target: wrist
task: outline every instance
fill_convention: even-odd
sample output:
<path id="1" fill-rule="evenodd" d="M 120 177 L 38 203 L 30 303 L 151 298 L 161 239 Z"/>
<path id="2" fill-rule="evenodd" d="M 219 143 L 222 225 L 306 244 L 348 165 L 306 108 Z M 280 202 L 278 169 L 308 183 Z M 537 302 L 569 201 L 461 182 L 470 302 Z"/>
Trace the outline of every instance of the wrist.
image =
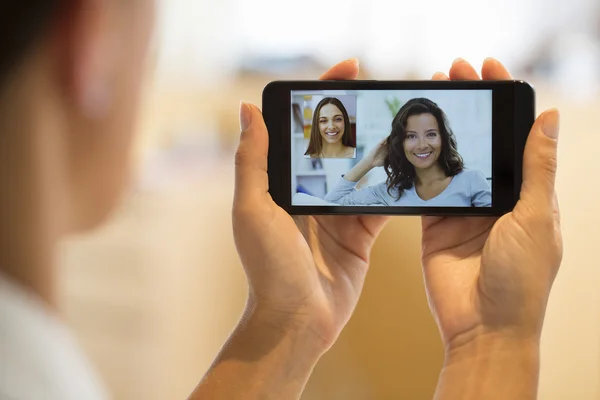
<path id="1" fill-rule="evenodd" d="M 231 399 L 235 398 L 254 399 L 294 399 L 299 398 L 314 368 L 324 351 L 322 345 L 310 332 L 309 326 L 302 319 L 253 307 L 247 307 L 243 316 L 199 386 L 191 398 Z"/>
<path id="2" fill-rule="evenodd" d="M 244 352 L 247 358 L 255 360 L 264 360 L 269 359 L 268 363 L 280 365 L 293 375 L 299 377 L 310 373 L 320 358 L 328 350 L 328 343 L 317 334 L 317 330 L 309 312 L 303 312 L 298 310 L 290 311 L 281 311 L 270 308 L 258 306 L 249 300 L 243 315 L 232 335 L 231 340 L 238 352 Z"/>
<path id="3" fill-rule="evenodd" d="M 469 394 L 462 399 L 486 399 L 517 398 L 525 400 L 536 399 L 539 375 L 539 339 L 501 333 L 486 333 L 470 337 L 468 340 L 457 341 L 448 345 L 438 388 L 438 399 L 451 398 L 457 393 Z"/>
<path id="4" fill-rule="evenodd" d="M 373 169 L 377 167 L 376 163 L 374 159 L 367 159 L 369 160 L 365 160 L 365 164 L 364 165 L 366 172 L 368 172 Z"/>
<path id="5" fill-rule="evenodd" d="M 530 366 L 535 367 L 539 356 L 539 340 L 534 338 L 514 336 L 509 334 L 495 333 L 485 333 L 460 342 L 451 343 L 446 347 L 445 356 L 445 364 L 480 363 L 484 363 L 491 360 L 500 361 L 504 360 L 509 361 L 519 359 L 526 361 L 530 361 Z"/>

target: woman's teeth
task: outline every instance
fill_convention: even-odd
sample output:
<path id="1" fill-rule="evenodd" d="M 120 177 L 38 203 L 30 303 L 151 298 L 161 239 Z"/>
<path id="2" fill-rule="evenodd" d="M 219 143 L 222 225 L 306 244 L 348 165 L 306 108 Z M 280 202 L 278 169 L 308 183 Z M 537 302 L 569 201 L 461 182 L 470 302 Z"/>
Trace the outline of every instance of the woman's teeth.
<path id="1" fill-rule="evenodd" d="M 327 132 L 325 133 L 329 136 L 334 136 L 338 134 L 338 132 Z"/>
<path id="2" fill-rule="evenodd" d="M 422 159 L 426 159 L 428 157 L 433 153 L 431 152 L 427 152 L 429 153 L 414 153 L 414 155 L 418 158 Z"/>

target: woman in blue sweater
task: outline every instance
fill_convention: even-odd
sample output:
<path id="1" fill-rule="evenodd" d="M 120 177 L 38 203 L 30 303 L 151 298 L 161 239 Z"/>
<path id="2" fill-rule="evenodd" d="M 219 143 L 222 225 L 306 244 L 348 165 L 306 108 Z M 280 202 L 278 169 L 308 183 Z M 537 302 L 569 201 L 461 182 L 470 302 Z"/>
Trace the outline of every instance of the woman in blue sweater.
<path id="1" fill-rule="evenodd" d="M 384 140 L 344 176 L 340 180 L 336 186 L 324 199 L 330 202 L 345 205 L 420 206 L 492 207 L 491 188 L 485 177 L 480 171 L 465 169 L 462 158 L 458 152 L 456 140 L 445 114 L 437 104 L 427 98 L 417 98 L 409 101 L 400 109 L 393 121 L 390 135 Z M 356 191 L 356 185 L 368 172 L 377 167 L 383 167 L 388 175 L 385 181 Z"/>

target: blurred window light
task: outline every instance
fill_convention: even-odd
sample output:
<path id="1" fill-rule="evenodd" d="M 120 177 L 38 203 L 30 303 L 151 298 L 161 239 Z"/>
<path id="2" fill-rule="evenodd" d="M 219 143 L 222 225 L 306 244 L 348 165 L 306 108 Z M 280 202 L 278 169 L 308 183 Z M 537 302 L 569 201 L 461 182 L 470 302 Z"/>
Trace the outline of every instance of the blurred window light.
<path id="1" fill-rule="evenodd" d="M 585 35 L 598 42 L 600 15 L 600 3 L 596 0 L 505 0 L 501 2 L 486 0 L 431 0 L 427 2 L 407 2 L 384 0 L 305 0 L 298 2 L 275 0 L 159 0 L 159 51 L 158 64 L 160 76 L 193 79 L 209 84 L 217 84 L 235 72 L 241 61 L 259 57 L 269 59 L 311 56 L 328 65 L 348 57 L 359 57 L 375 78 L 382 79 L 398 78 L 410 73 L 425 77 L 438 70 L 447 71 L 453 59 L 461 56 L 478 68 L 487 56 L 499 58 L 510 70 L 517 70 L 529 62 L 536 62 L 537 54 L 551 36 L 573 33 Z"/>

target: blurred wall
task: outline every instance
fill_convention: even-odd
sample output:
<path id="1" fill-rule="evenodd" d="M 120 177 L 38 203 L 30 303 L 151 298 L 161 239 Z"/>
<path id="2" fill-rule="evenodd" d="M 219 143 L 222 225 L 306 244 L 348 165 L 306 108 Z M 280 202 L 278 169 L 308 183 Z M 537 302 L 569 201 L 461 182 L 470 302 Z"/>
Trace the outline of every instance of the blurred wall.
<path id="1" fill-rule="evenodd" d="M 557 186 L 562 217 L 562 227 L 565 247 L 562 267 L 555 284 L 548 308 L 542 345 L 542 363 L 540 399 L 600 399 L 600 289 L 600 270 L 595 251 L 600 242 L 596 227 L 600 226 L 600 215 L 598 211 L 600 188 L 595 182 L 600 173 L 596 155 L 600 142 L 597 128 L 600 124 L 600 98 L 590 102 L 576 102 L 558 95 L 547 87 L 538 87 L 538 110 L 556 106 L 562 111 Z"/>
<path id="2" fill-rule="evenodd" d="M 522 66 L 547 40 L 558 40 L 561 34 L 586 33 L 599 34 L 600 4 L 594 0 L 574 0 L 567 2 L 559 0 L 504 0 L 501 7 L 491 0 L 432 0 L 428 2 L 390 2 L 386 0 L 305 0 L 301 2 L 283 2 L 276 0 L 223 0 L 216 2 L 201 0 L 159 0 L 159 44 L 162 55 L 159 64 L 160 75 L 168 80 L 179 77 L 218 86 L 232 70 L 231 63 L 260 54 L 287 56 L 301 54 L 312 54 L 329 65 L 343 58 L 357 56 L 366 64 L 370 64 L 379 79 L 394 78 L 411 72 L 426 78 L 458 56 L 466 57 L 479 66 L 485 57 L 492 56 L 500 58 L 513 70 Z"/>

